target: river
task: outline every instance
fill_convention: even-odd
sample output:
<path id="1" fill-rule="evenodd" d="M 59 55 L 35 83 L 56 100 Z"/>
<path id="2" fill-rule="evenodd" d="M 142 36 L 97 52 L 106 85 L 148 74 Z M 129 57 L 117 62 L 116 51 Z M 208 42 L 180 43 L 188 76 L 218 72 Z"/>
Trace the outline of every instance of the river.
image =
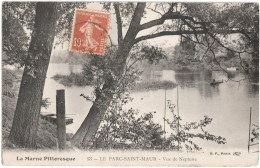
<path id="1" fill-rule="evenodd" d="M 209 141 L 202 141 L 198 140 L 199 146 L 206 146 L 208 150 L 219 149 L 241 149 L 246 150 L 248 143 L 250 106 L 252 109 L 252 124 L 259 124 L 259 88 L 258 84 L 252 84 L 247 81 L 236 82 L 228 81 L 225 73 L 217 71 L 210 73 L 203 72 L 199 73 L 176 73 L 170 70 L 156 71 L 143 73 L 142 80 L 170 80 L 178 83 L 179 100 L 179 112 L 183 123 L 187 122 L 200 121 L 206 115 L 214 119 L 206 129 L 209 133 L 225 137 L 227 141 L 223 146 Z M 81 72 L 81 67 L 76 65 L 60 64 L 50 64 L 47 75 L 43 98 L 50 98 L 52 103 L 48 109 L 43 109 L 41 111 L 55 113 L 56 107 L 56 90 L 61 89 L 65 89 L 66 113 L 68 116 L 74 119 L 74 123 L 67 126 L 67 132 L 75 133 L 87 115 L 92 103 L 79 96 L 82 94 L 88 95 L 92 94 L 93 88 L 87 86 L 83 87 L 74 86 L 70 87 L 66 87 L 60 84 L 51 78 L 56 74 L 69 74 L 73 72 L 77 73 Z M 177 106 L 177 88 L 171 89 L 162 89 L 150 91 L 142 91 L 132 93 L 133 101 L 123 108 L 127 109 L 130 108 L 139 109 L 140 113 L 154 112 L 154 121 L 163 125 L 163 117 L 165 106 L 165 97 Z M 223 79 L 224 82 L 212 88 L 209 83 L 214 79 L 218 81 Z M 243 78 L 239 72 L 232 73 L 232 79 L 239 79 Z M 171 119 L 172 114 L 166 109 L 166 118 Z M 170 128 L 166 126 L 166 132 L 170 132 Z"/>

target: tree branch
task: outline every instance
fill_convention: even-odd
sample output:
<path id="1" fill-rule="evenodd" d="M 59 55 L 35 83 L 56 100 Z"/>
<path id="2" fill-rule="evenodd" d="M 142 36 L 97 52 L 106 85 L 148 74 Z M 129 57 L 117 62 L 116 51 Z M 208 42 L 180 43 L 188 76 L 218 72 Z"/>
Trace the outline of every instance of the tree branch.
<path id="1" fill-rule="evenodd" d="M 195 27 L 188 22 L 184 19 L 180 19 L 184 22 L 184 24 L 188 25 L 188 27 L 189 27 L 196 33 L 194 34 L 197 41 L 199 42 L 198 37 L 196 32 L 197 30 L 195 29 L 199 28 L 203 29 L 200 27 Z"/>
<path id="2" fill-rule="evenodd" d="M 154 38 L 163 36 L 176 35 L 193 34 L 204 34 L 209 32 L 207 30 L 203 30 L 193 31 L 184 30 L 182 31 L 163 31 L 158 33 L 142 36 L 135 39 L 134 44 L 135 44 L 141 41 Z M 227 31 L 222 32 L 224 31 L 217 31 L 214 33 L 221 34 L 226 33 L 230 34 L 234 34 L 239 33 L 239 30 L 225 30 Z"/>
<path id="3" fill-rule="evenodd" d="M 206 55 L 213 45 L 215 41 L 215 38 L 210 46 L 209 41 L 207 44 L 207 49 L 203 55 L 204 56 L 200 59 L 203 60 Z"/>
<path id="4" fill-rule="evenodd" d="M 162 16 L 162 15 L 164 15 L 159 12 L 149 7 L 146 8 L 149 9 L 154 12 Z"/>
<path id="5" fill-rule="evenodd" d="M 212 52 L 213 56 L 213 57 L 215 61 L 221 69 L 222 70 L 227 74 L 227 76 L 228 80 L 227 78 L 226 82 L 230 80 L 234 82 L 239 82 L 244 80 L 251 79 L 250 77 L 246 78 L 243 78 L 239 80 L 235 80 L 230 78 L 231 77 L 228 77 L 228 73 L 221 65 L 218 61 L 217 62 L 216 56 L 213 50 L 210 48 L 209 50 Z"/>
<path id="6" fill-rule="evenodd" d="M 217 41 L 219 45 L 228 50 L 236 53 L 244 53 L 253 54 L 247 51 L 237 51 L 226 46 L 215 36 L 211 34 L 213 33 L 209 33 L 210 36 Z M 238 33 L 240 33 L 240 30 L 237 30 Z"/>
<path id="7" fill-rule="evenodd" d="M 168 12 L 163 15 L 162 16 L 161 18 L 153 20 L 149 22 L 145 23 L 140 26 L 140 30 L 142 30 L 153 27 L 159 25 L 163 24 L 166 20 L 173 19 L 171 20 L 176 19 L 189 20 L 194 24 L 199 24 L 203 26 L 205 28 L 207 27 L 205 26 L 211 23 L 214 23 L 212 22 L 201 22 L 195 21 L 193 17 L 183 15 L 179 12 L 172 12 L 172 10 L 169 10 Z"/>
<path id="8" fill-rule="evenodd" d="M 114 5 L 113 3 L 116 15 L 117 24 L 118 34 L 118 45 L 120 45 L 123 39 L 122 30 L 122 22 L 120 14 L 119 5 L 118 3 L 114 3 Z"/>
<path id="9" fill-rule="evenodd" d="M 167 16 L 168 14 L 167 15 L 168 11 L 166 14 L 162 15 L 162 17 L 158 19 L 153 20 L 149 22 L 145 23 L 140 26 L 140 30 L 142 30 L 153 27 L 159 25 L 163 24 L 165 21 L 165 20 L 169 19 L 178 19 L 179 17 L 179 12 L 171 12 L 171 18 L 168 17 L 170 16 Z"/>
<path id="10" fill-rule="evenodd" d="M 139 31 L 140 29 L 140 25 L 141 19 L 143 15 L 144 9 L 146 5 L 146 3 L 140 2 L 138 2 L 134 12 L 133 17 L 130 24 L 127 32 L 124 38 L 124 40 L 132 39 L 130 41 L 134 40 L 134 39 Z"/>
<path id="11" fill-rule="evenodd" d="M 157 33 L 143 36 L 136 38 L 134 43 L 136 44 L 137 43 L 141 41 L 154 38 L 163 36 L 176 35 L 189 34 L 193 34 L 196 32 L 192 31 L 188 31 L 182 30 L 184 31 L 164 31 Z M 196 33 L 200 33 L 201 34 L 205 33 L 205 31 L 197 31 Z"/>

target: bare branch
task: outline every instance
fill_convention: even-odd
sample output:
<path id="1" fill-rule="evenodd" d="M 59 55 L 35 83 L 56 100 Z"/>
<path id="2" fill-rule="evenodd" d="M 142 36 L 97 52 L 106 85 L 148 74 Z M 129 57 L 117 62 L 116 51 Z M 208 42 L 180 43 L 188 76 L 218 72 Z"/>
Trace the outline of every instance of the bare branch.
<path id="1" fill-rule="evenodd" d="M 184 22 L 184 24 L 188 25 L 188 27 L 189 27 L 196 33 L 194 34 L 197 41 L 199 42 L 198 37 L 196 32 L 197 30 L 195 29 L 200 28 L 202 29 L 202 27 L 195 27 L 189 23 L 184 19 L 180 19 Z"/>
<path id="2" fill-rule="evenodd" d="M 153 27 L 159 25 L 163 24 L 165 21 L 165 20 L 170 19 L 179 19 L 180 15 L 180 13 L 178 12 L 169 12 L 171 13 L 171 17 L 169 16 L 167 15 L 169 15 L 168 12 L 166 14 L 162 15 L 162 17 L 158 19 L 153 20 L 149 22 L 145 23 L 140 26 L 140 30 L 142 30 Z"/>
<path id="3" fill-rule="evenodd" d="M 161 15 L 162 17 L 163 14 L 149 7 L 146 8 L 156 13 Z"/>
<path id="4" fill-rule="evenodd" d="M 206 28 L 206 24 L 207 25 L 214 22 L 201 22 L 195 21 L 193 17 L 183 15 L 179 12 L 171 12 L 173 11 L 169 9 L 169 11 L 163 15 L 162 16 L 161 18 L 153 20 L 149 22 L 145 23 L 140 26 L 140 30 L 142 30 L 153 27 L 159 25 L 163 24 L 166 20 L 181 19 L 186 20 L 184 19 L 189 20 L 194 24 L 199 24 L 203 26 L 203 28 Z"/>
<path id="5" fill-rule="evenodd" d="M 203 29 L 203 27 L 199 27 L 201 26 L 197 27 L 192 25 L 184 19 L 181 19 L 184 23 L 185 24 L 195 31 L 197 29 Z"/>
<path id="6" fill-rule="evenodd" d="M 212 52 L 215 62 L 217 62 L 218 66 L 227 74 L 229 73 L 221 66 L 221 64 L 217 61 L 215 53 L 211 48 L 209 50 Z M 235 82 L 239 82 L 244 80 L 251 79 L 249 76 L 247 78 L 243 78 L 239 80 L 235 80 L 228 77 L 228 80 L 227 78 L 226 82 L 230 80 L 231 81 Z"/>
<path id="7" fill-rule="evenodd" d="M 221 42 L 216 36 L 213 36 L 210 32 L 209 35 L 219 43 L 219 45 L 228 50 L 236 53 L 247 53 L 252 54 L 252 53 L 245 51 L 237 51 L 226 46 L 222 43 Z M 240 33 L 240 30 L 237 30 L 238 33 Z"/>
<path id="8" fill-rule="evenodd" d="M 154 38 L 163 36 L 176 35 L 190 34 L 194 34 L 194 31 L 187 31 L 183 30 L 185 31 L 164 31 L 157 33 L 143 36 L 136 38 L 134 43 L 136 44 L 137 43 L 141 41 Z M 199 31 L 196 33 L 200 33 L 201 34 L 206 32 L 204 31 Z"/>
<path id="9" fill-rule="evenodd" d="M 201 60 L 205 57 L 207 53 L 211 48 L 213 45 L 215 41 L 215 38 L 210 46 L 209 42 L 208 44 L 207 42 L 208 46 L 208 48 L 207 49 L 203 55 L 202 59 Z"/>
<path id="10" fill-rule="evenodd" d="M 198 41 L 197 42 L 186 36 L 182 35 L 181 36 L 191 41 L 200 45 L 202 45 L 206 47 L 207 47 L 207 49 L 203 55 L 203 58 L 202 56 L 201 60 L 205 57 L 207 53 L 213 45 L 216 40 L 217 42 L 218 43 L 224 48 L 228 50 L 233 52 L 238 53 L 238 57 L 240 61 L 240 64 L 244 71 L 247 72 L 248 70 L 244 67 L 242 59 L 240 55 L 242 53 L 244 52 L 242 52 L 236 51 L 229 48 L 223 45 L 220 41 L 215 35 L 211 34 L 211 36 L 213 39 L 213 41 L 211 45 L 209 43 L 207 39 L 206 38 L 207 44 L 207 46 L 204 44 Z M 247 79 L 249 79 L 248 77 Z"/>
<path id="11" fill-rule="evenodd" d="M 195 31 L 182 30 L 184 31 L 163 31 L 158 33 L 142 36 L 135 39 L 134 44 L 135 44 L 141 41 L 154 38 L 163 36 L 176 35 L 193 34 L 204 34 L 209 32 L 205 30 L 200 30 L 193 32 Z M 220 31 L 218 31 L 215 33 L 224 34 L 222 33 L 235 34 L 240 32 L 237 30 L 225 30 L 224 32 Z"/>
<path id="12" fill-rule="evenodd" d="M 197 39 L 196 40 L 198 41 L 195 41 L 192 39 L 186 36 L 182 35 L 180 36 L 183 37 L 189 40 L 190 41 L 194 42 L 192 43 L 200 44 L 206 46 L 204 44 Z"/>
<path id="13" fill-rule="evenodd" d="M 217 37 L 212 35 L 211 33 L 210 35 L 211 37 L 218 42 L 218 44 L 227 50 L 238 54 L 238 57 L 240 61 L 240 64 L 243 69 L 247 74 L 248 72 L 248 70 L 244 67 L 242 59 L 240 55 L 241 53 L 245 53 L 252 54 L 252 53 L 245 51 L 237 51 L 225 46 L 225 45 L 221 43 L 221 42 Z M 249 77 L 248 79 L 250 79 Z"/>

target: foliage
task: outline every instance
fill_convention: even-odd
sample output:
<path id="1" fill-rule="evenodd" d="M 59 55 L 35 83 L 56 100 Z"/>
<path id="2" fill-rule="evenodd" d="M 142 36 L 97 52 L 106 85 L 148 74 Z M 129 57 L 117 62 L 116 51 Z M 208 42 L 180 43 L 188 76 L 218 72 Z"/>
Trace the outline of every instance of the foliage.
<path id="1" fill-rule="evenodd" d="M 204 47 L 208 48 L 210 49 L 205 49 L 212 55 L 211 57 L 215 60 L 211 45 L 213 46 L 216 44 L 228 51 L 228 53 L 232 52 L 235 54 L 236 58 L 240 60 L 241 69 L 248 73 L 250 78 L 258 78 L 259 69 L 258 61 L 259 63 L 259 7 L 257 3 L 201 3 L 197 4 L 191 3 L 185 3 L 186 9 L 187 14 L 192 16 L 205 23 L 212 24 L 209 28 L 211 32 L 212 31 L 220 32 L 222 33 L 211 33 L 205 34 L 204 40 L 202 37 L 204 35 L 192 35 L 194 40 L 200 44 L 204 43 Z M 242 59 L 240 55 L 242 53 L 247 55 L 248 59 Z M 236 34 L 232 35 L 229 34 L 230 30 L 235 30 L 238 32 Z M 217 63 L 219 67 L 222 63 Z M 245 67 L 249 64 L 248 68 Z M 210 38 L 212 39 L 210 43 Z"/>
<path id="2" fill-rule="evenodd" d="M 172 131 L 169 138 L 168 137 L 165 143 L 165 147 L 168 149 L 172 149 L 171 148 L 179 150 L 196 151 L 203 149 L 197 145 L 192 139 L 198 138 L 201 139 L 209 141 L 213 141 L 219 144 L 224 144 L 226 143 L 226 139 L 220 136 L 216 136 L 212 134 L 205 130 L 205 127 L 209 125 L 212 121 L 214 119 L 207 117 L 209 116 L 204 116 L 204 119 L 200 120 L 200 122 L 193 122 L 182 124 L 182 120 L 180 116 L 174 111 L 175 105 L 170 102 L 172 101 L 168 101 L 167 103 L 170 110 L 173 115 L 173 120 L 167 119 L 164 120 L 169 124 Z"/>
<path id="3" fill-rule="evenodd" d="M 41 107 L 44 107 L 46 110 L 51 104 L 50 98 L 43 98 L 41 102 Z"/>
<path id="4" fill-rule="evenodd" d="M 254 3 L 182 3 L 173 3 L 173 7 L 176 12 L 179 12 L 184 15 L 188 16 L 192 16 L 195 20 L 207 23 L 206 26 L 210 31 L 215 30 L 221 30 L 224 38 L 219 38 L 225 46 L 231 48 L 230 42 L 228 40 L 228 30 L 237 28 L 241 32 L 239 36 L 242 40 L 235 40 L 232 47 L 236 44 L 238 48 L 232 48 L 234 50 L 238 50 L 252 52 L 256 55 L 258 55 L 258 41 L 259 37 L 258 14 L 258 5 Z M 15 38 L 3 37 L 8 40 L 4 42 L 4 48 L 13 54 L 6 54 L 10 58 L 14 58 L 20 55 L 24 56 L 27 52 L 23 52 L 28 48 L 28 40 L 34 23 L 35 9 L 35 3 L 23 2 L 5 2 L 3 5 L 3 31 L 8 33 L 3 33 L 4 36 L 9 34 Z M 71 26 L 73 19 L 75 8 L 85 8 L 90 3 L 80 2 L 58 2 L 58 22 L 56 30 L 57 34 L 56 43 L 62 43 L 69 41 L 71 33 Z M 129 24 L 136 7 L 136 3 L 119 3 L 121 18 L 123 23 L 123 27 L 127 27 Z M 146 18 L 149 12 L 153 12 L 158 16 L 163 15 L 172 4 L 170 3 L 148 3 L 144 14 Z M 185 22 L 173 19 L 172 22 L 168 22 L 162 25 L 157 26 L 155 32 L 162 30 L 172 31 L 184 29 L 183 25 L 187 25 L 189 31 L 193 29 Z M 109 11 L 112 10 L 113 2 L 104 2 L 103 5 L 104 9 Z M 18 30 L 24 27 L 30 32 L 26 34 L 22 30 L 15 32 L 13 31 L 12 27 L 20 27 Z M 194 33 L 198 38 L 204 35 Z M 9 44 L 8 39 L 13 39 Z M 15 46 L 10 51 L 10 46 L 14 46 Z M 191 34 L 192 40 L 195 36 Z M 209 34 L 205 34 L 205 36 L 212 36 Z M 14 40 L 17 40 L 21 42 L 15 42 Z M 255 60 L 258 56 L 254 56 Z M 19 35 L 16 34 L 20 31 Z"/>
<path id="5" fill-rule="evenodd" d="M 214 51 L 216 54 L 216 60 L 212 54 L 211 52 L 206 53 L 208 47 L 204 47 L 199 45 L 195 45 L 195 48 L 193 54 L 189 52 L 189 50 L 188 49 L 184 49 L 181 45 L 176 45 L 175 48 L 173 55 L 171 59 L 169 59 L 168 64 L 174 65 L 173 66 L 175 71 L 193 71 L 212 70 L 214 66 L 215 67 L 218 67 L 218 64 L 215 62 L 217 61 L 222 64 L 220 65 L 226 68 L 227 67 L 235 66 L 239 67 L 240 65 L 240 61 L 238 57 L 233 52 L 228 50 L 228 51 L 224 50 L 224 51 L 219 50 L 219 48 L 215 48 Z"/>
<path id="6" fill-rule="evenodd" d="M 140 115 L 139 112 L 131 108 L 128 110 L 123 110 L 123 106 L 129 101 L 131 101 L 131 97 L 127 95 L 121 100 L 113 100 L 113 102 L 110 106 L 101 124 L 97 133 L 92 138 L 92 140 L 89 146 L 84 146 L 84 148 L 89 149 L 144 149 L 148 150 L 150 149 L 165 150 L 188 151 L 198 151 L 203 149 L 194 143 L 193 139 L 201 139 L 209 141 L 213 141 L 219 144 L 225 144 L 226 142 L 224 137 L 212 135 L 204 129 L 207 125 L 211 124 L 212 118 L 205 116 L 204 119 L 199 122 L 193 122 L 182 124 L 181 125 L 182 119 L 175 114 L 174 113 L 174 108 L 175 106 L 168 101 L 168 107 L 173 115 L 173 119 L 164 119 L 170 126 L 171 130 L 170 135 L 165 138 L 164 136 L 164 132 L 161 125 L 153 121 L 153 114 L 157 112 L 151 112 L 146 114 Z"/>
<path id="7" fill-rule="evenodd" d="M 88 63 L 84 64 L 83 71 L 84 75 L 87 81 L 91 81 L 95 84 L 96 89 L 101 90 L 104 82 L 108 76 L 112 76 L 114 82 L 118 84 L 115 85 L 117 91 L 114 93 L 122 93 L 126 92 L 131 88 L 135 88 L 136 81 L 142 73 L 137 66 L 137 63 L 147 60 L 149 64 L 157 64 L 161 60 L 166 58 L 165 54 L 161 48 L 155 47 L 149 47 L 145 45 L 137 45 L 133 47 L 133 48 L 130 54 L 129 53 L 129 58 L 127 62 L 128 63 L 125 67 L 124 72 L 121 76 L 117 76 L 116 73 L 119 65 L 114 65 L 114 56 L 116 53 L 116 48 L 111 47 L 106 49 L 105 56 L 93 55 Z M 150 84 L 149 86 L 154 87 L 158 86 L 158 83 L 154 84 Z M 168 83 L 162 83 L 159 85 L 173 85 Z"/>
<path id="8" fill-rule="evenodd" d="M 11 130 L 14 114 L 15 108 L 17 101 L 19 89 L 19 83 L 21 79 L 22 74 L 19 74 L 22 72 L 16 71 L 12 71 L 4 69 L 3 68 L 2 74 L 3 80 L 8 79 L 12 81 L 12 87 L 9 87 L 3 88 L 2 97 L 2 148 L 3 150 L 7 148 L 10 149 L 16 148 L 18 147 L 11 143 L 7 140 Z M 57 128 L 54 125 L 47 121 L 45 121 L 40 118 L 39 120 L 39 124 L 37 134 L 37 148 L 40 149 L 45 149 L 47 148 L 52 149 L 56 149 L 56 133 Z M 9 97 L 4 94 L 6 92 L 12 93 L 13 97 Z"/>
<path id="9" fill-rule="evenodd" d="M 170 136 L 166 138 L 162 137 L 164 133 L 161 125 L 153 121 L 153 112 L 146 114 L 140 115 L 138 110 L 131 109 L 127 110 L 124 110 L 123 106 L 133 99 L 130 96 L 130 89 L 134 87 L 139 75 L 137 66 L 134 66 L 135 63 L 147 59 L 152 59 L 155 57 L 138 57 L 140 53 L 138 49 L 142 49 L 141 47 L 134 50 L 137 52 L 131 52 L 129 63 L 126 67 L 123 75 L 117 78 L 117 76 L 113 76 L 116 83 L 116 88 L 113 93 L 113 97 L 109 100 L 108 108 L 96 134 L 92 138 L 91 143 L 87 143 L 87 146 L 84 142 L 83 148 L 88 149 L 138 149 L 181 150 L 196 151 L 202 149 L 190 139 L 197 138 L 218 142 L 217 143 L 221 144 L 225 143 L 225 139 L 219 136 L 214 136 L 203 129 L 212 122 L 212 118 L 206 117 L 199 122 L 188 123 L 179 125 L 179 132 L 176 133 L 177 129 L 176 124 L 179 124 L 181 119 L 174 114 L 172 121 L 169 119 L 164 119 L 170 126 L 172 130 Z M 84 73 L 88 75 L 88 80 L 94 81 L 95 87 L 94 95 L 103 94 L 107 91 L 100 90 L 102 85 L 106 79 L 112 72 L 113 67 L 110 66 L 113 59 L 113 50 L 109 50 L 111 55 L 106 55 L 105 57 L 97 56 L 93 57 L 89 64 L 84 65 Z M 95 102 L 93 97 L 82 94 L 81 96 L 90 101 L 107 105 L 106 102 Z M 165 82 L 163 86 L 175 86 L 175 84 L 170 82 Z M 153 83 L 149 83 L 149 87 L 158 87 L 158 84 Z M 172 113 L 174 113 L 173 105 L 168 104 Z M 145 85 L 141 83 L 138 88 Z M 194 133 L 195 130 L 199 133 Z M 180 145 L 177 145 L 179 141 Z"/>
<path id="10" fill-rule="evenodd" d="M 74 14 L 76 8 L 82 9 L 86 8 L 86 7 L 88 3 L 86 2 L 57 2 L 58 4 L 58 9 L 57 7 L 58 15 L 57 13 L 58 21 L 56 29 L 56 37 L 57 39 L 56 44 L 62 44 L 62 46 L 64 42 L 69 42 L 72 31 L 71 25 L 73 24 L 73 20 Z"/>
<path id="11" fill-rule="evenodd" d="M 36 2 L 4 2 L 3 5 L 3 37 L 3 47 L 4 55 L 3 53 L 4 58 L 3 59 L 5 63 L 10 64 L 18 63 L 22 67 L 27 56 L 27 52 L 29 47 L 29 42 L 33 28 L 34 24 L 36 9 L 35 10 Z M 73 20 L 74 12 L 75 8 L 85 8 L 87 3 L 83 2 L 62 2 L 58 4 L 57 12 L 58 11 L 57 18 L 58 16 L 58 21 L 56 29 L 56 38 L 57 36 L 56 44 L 63 43 L 70 40 L 71 27 Z"/>
<path id="12" fill-rule="evenodd" d="M 239 47 L 242 49 L 251 51 L 256 48 L 254 47 L 259 45 L 257 38 L 258 40 L 259 38 L 259 11 L 259 7 L 257 3 L 240 3 L 236 5 L 227 4 L 225 9 L 222 12 L 218 21 L 222 23 L 222 26 L 228 27 L 228 28 L 236 26 L 240 29 L 242 33 L 240 35 L 242 41 L 238 41 Z M 247 32 L 251 32 L 252 33 L 247 33 Z"/>
<path id="13" fill-rule="evenodd" d="M 250 141 L 253 142 L 256 140 L 259 141 L 259 126 L 254 124 L 253 123 L 253 128 L 251 133 L 252 133 L 253 136 Z"/>
<path id="14" fill-rule="evenodd" d="M 202 53 L 200 53 L 198 57 L 198 52 L 202 51 L 201 47 L 197 47 L 197 45 L 193 45 L 194 44 L 187 46 L 186 44 L 185 49 L 183 45 L 177 45 L 174 47 L 174 51 L 168 55 L 171 55 L 166 63 L 163 63 L 170 69 L 172 69 L 176 71 L 199 71 L 207 69 L 210 69 L 210 60 L 212 60 L 208 57 L 206 57 L 202 60 L 200 60 L 200 56 L 204 54 Z"/>
<path id="15" fill-rule="evenodd" d="M 162 49 L 157 47 L 151 46 L 142 46 L 141 50 L 142 54 L 143 52 L 142 57 L 148 61 L 148 63 L 153 64 L 158 64 L 160 60 L 168 58 L 166 56 L 166 55 Z"/>
<path id="16" fill-rule="evenodd" d="M 35 15 L 35 11 L 36 3 L 34 2 L 4 2 L 3 5 L 3 12 L 5 16 L 3 17 L 5 17 L 8 15 L 12 16 L 14 18 L 23 26 L 27 29 L 32 30 L 34 25 Z"/>
<path id="17" fill-rule="evenodd" d="M 84 64 L 83 68 L 83 72 L 85 77 L 87 81 L 93 81 L 97 87 L 101 88 L 100 87 L 103 83 L 108 75 L 112 73 L 113 63 L 112 58 L 113 60 L 113 56 L 115 53 L 115 49 L 111 48 L 105 50 L 107 51 L 104 56 L 97 55 L 91 54 L 90 57 L 90 61 Z M 115 64 L 114 66 L 116 66 Z"/>
<path id="18" fill-rule="evenodd" d="M 179 64 L 183 66 L 187 66 L 192 63 L 195 62 L 199 63 L 199 60 L 195 58 L 195 53 L 188 52 L 190 51 L 186 49 L 185 50 L 183 46 L 177 45 L 175 47 L 173 59 L 173 63 L 176 65 L 177 64 Z"/>
<path id="19" fill-rule="evenodd" d="M 11 5 L 11 4 L 6 2 L 4 3 L 3 4 L 3 17 L 2 15 L 3 23 L 2 27 L 3 29 L 3 42 L 3 63 L 9 64 L 20 63 L 22 65 L 25 59 L 27 52 L 28 48 L 29 40 L 28 36 L 26 34 L 23 23 L 18 18 L 27 14 L 25 9 L 24 13 L 19 13 L 18 11 L 23 5 L 26 6 L 30 4 L 26 3 L 25 4 L 19 3 L 15 3 Z"/>
<path id="20" fill-rule="evenodd" d="M 95 136 L 92 141 L 92 146 L 87 148 L 91 148 L 100 149 L 98 148 L 107 149 L 152 149 L 157 147 L 163 141 L 161 136 L 163 133 L 161 126 L 157 124 L 152 121 L 153 117 L 153 113 L 145 114 L 141 117 L 137 117 L 137 112 L 132 109 L 127 110 L 129 111 L 123 111 L 116 113 L 113 111 L 109 111 L 105 116 L 105 118 L 99 129 L 99 130 Z"/>
<path id="21" fill-rule="evenodd" d="M 84 72 L 88 78 L 92 79 L 95 83 L 95 95 L 113 95 L 115 99 L 122 99 L 130 87 L 140 75 L 140 71 L 134 67 L 135 62 L 147 59 L 152 63 L 158 63 L 157 55 L 159 59 L 164 57 L 158 48 L 144 47 L 143 50 L 145 54 L 138 53 L 142 46 L 139 42 L 150 39 L 167 35 L 178 35 L 185 36 L 191 40 L 197 40 L 198 44 L 202 45 L 206 48 L 205 55 L 209 52 L 215 57 L 214 48 L 214 42 L 223 47 L 231 50 L 227 44 L 230 30 L 239 32 L 242 42 L 236 42 L 239 46 L 231 51 L 241 49 L 235 52 L 240 54 L 246 52 L 252 54 L 252 63 L 256 65 L 252 69 L 258 72 L 259 31 L 258 24 L 258 4 L 243 3 L 235 5 L 227 5 L 212 3 L 165 3 L 161 5 L 148 3 L 147 8 L 145 3 L 120 3 L 119 7 L 121 16 L 119 16 L 123 23 L 120 27 L 129 27 L 122 43 L 117 45 L 124 47 L 113 48 L 107 52 L 105 57 L 95 56 L 89 67 L 85 66 Z M 19 40 L 14 43 L 11 40 L 4 43 L 5 48 L 8 57 L 21 62 L 21 57 L 26 54 L 27 45 L 26 36 L 30 37 L 34 23 L 35 9 L 35 3 L 30 3 L 8 2 L 3 4 L 3 19 L 5 26 L 4 34 L 6 34 L 8 39 Z M 67 41 L 70 39 L 71 30 L 70 26 L 73 20 L 73 14 L 76 8 L 84 8 L 87 4 L 84 2 L 63 2 L 58 4 L 58 24 L 56 28 L 57 43 Z M 159 16 L 158 19 L 145 23 L 141 22 L 147 17 L 148 12 L 148 8 Z M 110 2 L 105 5 L 107 9 L 111 9 L 112 3 Z M 148 33 L 147 35 L 137 36 L 141 31 Z M 27 35 L 22 28 L 24 24 L 28 32 Z M 18 49 L 13 50 L 12 45 L 19 45 Z M 13 31 L 19 29 L 19 36 Z M 108 89 L 103 89 L 104 86 L 111 85 Z M 17 23 L 14 26 L 8 22 L 9 20 L 13 23 Z M 111 100 L 104 99 L 109 105 Z M 155 31 L 145 31 L 151 28 Z M 237 18 L 237 14 L 242 15 Z M 120 24 L 119 19 L 116 24 Z M 215 34 L 222 34 L 220 36 Z"/>

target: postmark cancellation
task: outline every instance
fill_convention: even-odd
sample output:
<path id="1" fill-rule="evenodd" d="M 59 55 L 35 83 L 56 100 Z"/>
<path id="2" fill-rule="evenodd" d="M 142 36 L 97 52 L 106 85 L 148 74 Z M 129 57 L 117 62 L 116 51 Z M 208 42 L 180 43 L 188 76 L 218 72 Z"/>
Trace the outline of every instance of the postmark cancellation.
<path id="1" fill-rule="evenodd" d="M 72 25 L 73 32 L 72 37 L 70 43 L 70 50 L 72 51 L 76 51 L 88 53 L 91 53 L 99 55 L 104 55 L 105 51 L 106 42 L 108 25 L 109 25 L 109 18 L 110 14 L 108 13 L 99 12 L 81 9 L 76 9 L 75 12 L 73 26 Z"/>

